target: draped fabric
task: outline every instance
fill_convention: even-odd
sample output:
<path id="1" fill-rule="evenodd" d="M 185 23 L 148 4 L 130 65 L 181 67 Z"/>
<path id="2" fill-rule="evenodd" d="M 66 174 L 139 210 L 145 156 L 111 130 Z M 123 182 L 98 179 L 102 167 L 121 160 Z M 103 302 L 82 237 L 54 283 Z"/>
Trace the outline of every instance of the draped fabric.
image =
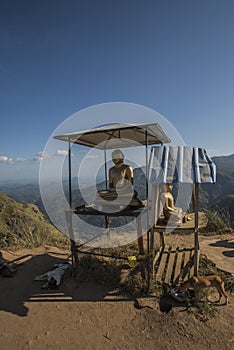
<path id="1" fill-rule="evenodd" d="M 195 147 L 181 146 L 154 146 L 151 150 L 149 165 L 149 192 L 150 214 L 150 225 L 151 227 L 156 224 L 159 217 L 162 212 L 163 206 L 160 197 L 162 190 L 162 184 L 167 183 L 185 183 L 189 184 L 198 183 L 216 183 L 216 167 L 215 165 L 204 149 Z"/>
<path id="2" fill-rule="evenodd" d="M 154 184 L 150 186 L 149 199 L 149 223 L 150 227 L 153 227 L 157 222 L 157 221 L 161 214 L 163 210 L 163 207 L 161 199 L 160 201 L 161 190 L 161 186 L 158 184 Z"/>
<path id="3" fill-rule="evenodd" d="M 195 147 L 181 146 L 160 146 L 162 147 L 153 146 L 151 150 L 149 165 L 149 181 L 151 184 L 170 183 L 216 183 L 216 166 L 208 155 L 205 149 Z"/>

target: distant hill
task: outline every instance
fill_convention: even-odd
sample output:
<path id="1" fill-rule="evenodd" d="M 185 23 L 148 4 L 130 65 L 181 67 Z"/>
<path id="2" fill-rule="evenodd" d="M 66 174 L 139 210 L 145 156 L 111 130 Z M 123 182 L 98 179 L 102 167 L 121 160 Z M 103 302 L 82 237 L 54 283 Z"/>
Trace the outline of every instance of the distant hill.
<path id="1" fill-rule="evenodd" d="M 234 194 L 229 194 L 220 200 L 213 206 L 213 210 L 214 209 L 218 208 L 221 213 L 221 209 L 224 215 L 232 222 L 233 225 L 234 221 Z"/>
<path id="2" fill-rule="evenodd" d="M 224 170 L 224 173 L 228 173 L 233 175 L 234 177 L 234 154 L 227 156 L 218 156 L 212 157 L 212 159 L 216 165 L 219 172 L 220 173 L 222 173 Z"/>
<path id="3" fill-rule="evenodd" d="M 225 156 L 213 157 L 212 159 L 216 165 L 217 173 L 217 182 L 214 184 L 205 184 L 201 186 L 200 205 L 202 207 L 214 209 L 215 208 L 222 211 L 225 210 L 233 223 L 234 223 L 234 210 L 233 212 L 234 204 L 233 200 L 234 192 L 234 154 L 229 156 Z"/>
<path id="4" fill-rule="evenodd" d="M 35 204 L 21 204 L 12 199 L 0 192 L 0 248 L 14 247 L 33 247 L 38 246 L 44 243 L 49 243 L 53 244 L 65 242 L 68 240 L 63 235 L 51 225 Z"/>
<path id="5" fill-rule="evenodd" d="M 217 180 L 216 184 L 203 184 L 200 188 L 200 208 L 216 208 L 225 209 L 230 217 L 232 222 L 234 222 L 233 207 L 232 201 L 230 196 L 234 195 L 234 154 L 227 156 L 220 156 L 212 158 L 217 168 Z M 40 195 L 39 184 L 31 184 L 23 185 L 16 184 L 1 186 L 0 190 L 14 199 L 22 203 L 33 203 L 37 205 L 44 214 L 47 214 L 44 210 Z M 137 167 L 134 171 L 134 186 L 138 193 L 140 199 L 145 199 L 145 178 L 143 170 Z M 78 187 L 78 179 L 73 177 L 73 207 L 83 204 L 82 196 Z M 88 200 L 93 197 L 93 193 L 97 191 L 105 188 L 105 183 L 101 182 L 96 186 L 90 186 L 86 193 Z M 59 208 L 59 199 L 54 205 L 54 210 L 59 216 L 60 210 L 64 210 L 64 208 Z M 63 185 L 65 194 L 68 194 L 68 182 L 64 180 Z M 53 191 L 54 186 L 52 184 L 48 186 L 48 193 Z"/>

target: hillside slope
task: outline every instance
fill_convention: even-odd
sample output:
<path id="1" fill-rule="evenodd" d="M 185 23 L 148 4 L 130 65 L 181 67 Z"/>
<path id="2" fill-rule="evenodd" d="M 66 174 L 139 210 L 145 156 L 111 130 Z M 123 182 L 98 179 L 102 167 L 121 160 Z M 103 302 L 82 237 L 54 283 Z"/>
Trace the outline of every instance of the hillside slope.
<path id="1" fill-rule="evenodd" d="M 212 159 L 216 165 L 219 171 L 220 172 L 224 172 L 222 171 L 229 173 L 234 174 L 234 154 L 230 154 L 232 155 L 224 156 L 216 156 L 212 157 Z"/>
<path id="2" fill-rule="evenodd" d="M 66 237 L 58 231 L 55 227 L 51 225 L 45 217 L 40 211 L 36 205 L 32 204 L 21 204 L 17 202 L 0 192 L 0 248 L 15 247 L 33 247 L 38 246 L 44 243 L 51 243 L 55 244 L 59 242 L 62 243 L 67 241 Z"/>
<path id="3" fill-rule="evenodd" d="M 233 201 L 234 191 L 234 154 L 228 156 L 212 157 L 212 159 L 216 165 L 217 171 L 217 182 L 214 184 L 203 184 L 201 187 L 200 203 L 202 207 L 214 209 L 215 208 L 222 211 L 225 210 L 232 223 L 234 222 Z"/>

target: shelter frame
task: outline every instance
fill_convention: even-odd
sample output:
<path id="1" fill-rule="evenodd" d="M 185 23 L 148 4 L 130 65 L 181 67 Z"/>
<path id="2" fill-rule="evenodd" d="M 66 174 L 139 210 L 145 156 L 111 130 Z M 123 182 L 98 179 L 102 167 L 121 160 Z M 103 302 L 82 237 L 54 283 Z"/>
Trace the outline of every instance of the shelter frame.
<path id="1" fill-rule="evenodd" d="M 140 255 L 144 254 L 143 236 L 141 222 L 138 216 L 141 214 L 142 208 L 134 208 L 125 210 L 115 213 L 102 212 L 86 210 L 84 206 L 80 207 L 75 210 L 72 207 L 72 177 L 71 146 L 73 143 L 91 147 L 95 147 L 104 151 L 105 177 L 105 182 L 106 188 L 108 187 L 107 172 L 107 161 L 106 150 L 109 149 L 127 147 L 133 147 L 137 145 L 145 146 L 145 158 L 146 180 L 145 186 L 146 190 L 146 198 L 148 201 L 148 176 L 149 172 L 148 165 L 148 149 L 149 145 L 162 144 L 171 141 L 163 131 L 158 123 L 130 124 L 122 124 L 114 123 L 114 124 L 83 131 L 64 134 L 55 136 L 54 138 L 60 140 L 68 142 L 68 154 L 69 204 L 69 210 L 66 210 L 66 216 L 71 245 L 72 260 L 76 262 L 78 261 L 78 252 L 81 252 L 80 248 L 86 244 L 90 243 L 90 240 L 77 246 L 74 236 L 73 225 L 72 218 L 73 214 L 80 215 L 105 215 L 106 229 L 109 229 L 109 217 L 131 216 L 136 218 L 138 247 Z M 148 256 L 150 251 L 150 239 L 149 230 L 147 230 L 147 250 Z M 147 229 L 149 226 L 149 209 L 148 204 L 146 205 Z"/>

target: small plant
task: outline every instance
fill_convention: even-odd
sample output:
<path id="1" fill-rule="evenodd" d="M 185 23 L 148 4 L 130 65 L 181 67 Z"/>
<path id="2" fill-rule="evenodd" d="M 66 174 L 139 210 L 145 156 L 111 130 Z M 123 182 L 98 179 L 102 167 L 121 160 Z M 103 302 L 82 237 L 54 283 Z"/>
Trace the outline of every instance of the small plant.
<path id="1" fill-rule="evenodd" d="M 201 229 L 201 232 L 204 234 L 224 234 L 232 231 L 231 227 L 230 220 L 219 215 L 218 211 L 214 210 L 205 210 L 205 213 L 208 220 L 207 226 L 205 228 Z"/>
<path id="2" fill-rule="evenodd" d="M 207 275 L 213 275 L 217 274 L 219 275 L 224 276 L 224 272 L 220 270 L 216 267 L 215 263 L 214 263 L 205 256 L 207 255 L 202 255 L 200 256 L 199 269 L 198 273 L 200 276 Z"/>
<path id="3" fill-rule="evenodd" d="M 82 282 L 92 281 L 98 284 L 103 285 L 110 287 L 115 287 L 119 285 L 120 279 L 120 266 L 113 261 L 109 262 L 104 261 L 104 259 L 97 258 L 89 255 L 87 256 L 83 256 L 76 265 L 73 272 L 73 276 L 79 286 Z"/>
<path id="4" fill-rule="evenodd" d="M 161 283 L 157 282 L 153 282 L 155 283 L 151 283 L 150 290 L 150 292 L 149 290 L 150 295 L 159 296 L 166 292 L 167 293 L 169 293 L 169 290 L 166 290 L 165 292 L 165 288 Z"/>
<path id="5" fill-rule="evenodd" d="M 201 294 L 201 301 L 200 301 L 198 306 L 194 312 L 195 316 L 195 317 L 204 322 L 205 321 L 209 320 L 211 318 L 215 317 L 217 314 L 217 305 L 214 303 L 209 301 L 208 298 L 208 294 L 209 296 L 208 290 L 203 290 Z"/>
<path id="6" fill-rule="evenodd" d="M 234 292 L 234 276 L 228 276 L 224 279 L 225 289 L 226 291 L 227 289 L 230 293 Z"/>
<path id="7" fill-rule="evenodd" d="M 131 271 L 128 275 L 121 287 L 121 289 L 124 293 L 128 294 L 132 297 L 141 297 L 147 294 L 148 292 L 148 285 L 146 280 L 142 278 L 140 270 L 140 266 L 139 265 L 134 268 Z"/>

